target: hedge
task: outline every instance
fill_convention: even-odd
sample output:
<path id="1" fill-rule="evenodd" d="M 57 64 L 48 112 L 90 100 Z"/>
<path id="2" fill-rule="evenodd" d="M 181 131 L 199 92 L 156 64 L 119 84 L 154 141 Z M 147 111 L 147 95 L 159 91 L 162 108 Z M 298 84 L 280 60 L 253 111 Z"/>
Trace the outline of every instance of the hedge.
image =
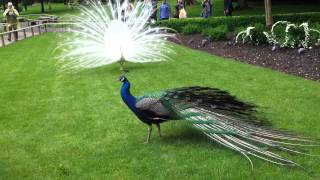
<path id="1" fill-rule="evenodd" d="M 219 25 L 219 26 L 212 28 L 207 28 L 202 30 L 201 34 L 206 37 L 212 40 L 220 40 L 225 39 L 227 38 L 228 28 L 226 25 Z"/>
<path id="2" fill-rule="evenodd" d="M 256 15 L 254 16 L 244 16 L 222 17 L 214 17 L 206 19 L 202 18 L 197 18 L 177 19 L 173 19 L 155 22 L 157 26 L 163 26 L 177 30 L 179 32 L 181 32 L 183 28 L 187 25 L 191 24 L 196 25 L 202 28 L 209 28 L 216 27 L 220 25 L 227 25 L 230 31 L 234 31 L 237 27 L 253 25 L 257 23 L 265 23 L 265 15 Z M 298 23 L 307 22 L 312 23 L 316 23 L 320 22 L 320 12 L 313 12 L 309 13 L 284 14 L 273 15 L 274 22 L 281 21 L 288 21 Z"/>

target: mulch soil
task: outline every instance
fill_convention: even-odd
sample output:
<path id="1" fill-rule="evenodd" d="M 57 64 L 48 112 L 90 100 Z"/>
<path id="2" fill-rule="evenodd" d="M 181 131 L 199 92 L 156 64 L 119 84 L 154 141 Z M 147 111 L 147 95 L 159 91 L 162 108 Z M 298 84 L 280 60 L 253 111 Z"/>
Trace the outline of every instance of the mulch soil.
<path id="1" fill-rule="evenodd" d="M 313 47 L 312 49 L 308 49 L 301 53 L 298 52 L 298 49 L 280 48 L 273 51 L 271 46 L 267 45 L 261 45 L 257 46 L 248 44 L 235 44 L 231 41 L 211 41 L 206 39 L 200 35 L 194 35 L 188 36 L 178 35 L 179 42 L 178 40 L 172 40 L 176 43 L 184 45 L 191 48 L 196 49 L 210 53 L 216 55 L 237 60 L 245 63 L 252 64 L 272 69 L 278 71 L 301 77 L 312 80 L 319 81 L 320 79 L 320 47 Z"/>

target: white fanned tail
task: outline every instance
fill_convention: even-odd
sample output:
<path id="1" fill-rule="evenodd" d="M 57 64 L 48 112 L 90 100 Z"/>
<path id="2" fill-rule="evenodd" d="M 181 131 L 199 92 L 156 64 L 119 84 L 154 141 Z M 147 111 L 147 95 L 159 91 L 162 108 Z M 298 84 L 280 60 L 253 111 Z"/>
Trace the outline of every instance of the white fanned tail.
<path id="1" fill-rule="evenodd" d="M 139 1 L 133 4 L 126 0 L 120 2 L 120 0 L 115 0 L 114 3 L 109 2 L 106 4 L 99 3 L 98 1 L 92 1 L 86 6 L 78 6 L 81 11 L 81 15 L 72 17 L 73 25 L 71 29 L 71 35 L 58 47 L 63 49 L 63 53 L 57 58 L 64 63 L 66 68 L 76 69 L 83 68 L 92 68 L 122 61 L 128 61 L 138 63 L 154 62 L 159 61 L 164 61 L 169 59 L 168 54 L 172 52 L 170 44 L 168 44 L 167 37 L 174 37 L 173 30 L 167 28 L 151 27 L 148 22 L 153 10 L 151 3 L 146 3 Z"/>

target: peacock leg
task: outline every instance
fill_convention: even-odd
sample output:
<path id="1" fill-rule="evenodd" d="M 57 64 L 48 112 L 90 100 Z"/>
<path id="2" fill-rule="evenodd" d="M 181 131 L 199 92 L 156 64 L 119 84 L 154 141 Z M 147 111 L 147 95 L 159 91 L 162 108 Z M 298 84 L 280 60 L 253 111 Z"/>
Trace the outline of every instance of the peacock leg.
<path id="1" fill-rule="evenodd" d="M 147 139 L 145 143 L 149 143 L 151 138 L 152 126 L 153 125 L 149 125 L 148 128 L 148 132 Z"/>
<path id="2" fill-rule="evenodd" d="M 160 124 L 161 123 L 157 123 L 156 125 L 158 130 L 159 137 L 162 137 L 161 133 Z"/>

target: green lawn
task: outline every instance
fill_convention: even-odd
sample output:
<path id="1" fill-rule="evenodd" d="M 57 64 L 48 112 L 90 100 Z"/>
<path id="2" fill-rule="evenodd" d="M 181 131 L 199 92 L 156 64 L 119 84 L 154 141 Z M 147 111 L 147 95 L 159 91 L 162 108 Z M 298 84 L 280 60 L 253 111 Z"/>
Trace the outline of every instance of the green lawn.
<path id="1" fill-rule="evenodd" d="M 163 124 L 163 138 L 159 139 L 154 131 L 151 144 L 143 144 L 148 129 L 128 109 L 121 100 L 119 93 L 120 83 L 115 81 L 119 74 L 118 64 L 84 71 L 74 74 L 58 74 L 53 50 L 64 37 L 56 34 L 47 34 L 18 42 L 0 49 L 0 179 L 164 179 L 312 179 L 320 179 L 320 157 L 292 156 L 291 158 L 307 166 L 309 170 L 318 172 L 311 176 L 301 170 L 278 166 L 253 158 L 254 172 L 251 172 L 249 163 L 242 155 L 211 142 L 186 122 L 179 121 Z M 132 83 L 132 93 L 138 94 L 176 87 L 196 85 L 215 87 L 227 90 L 242 99 L 253 102 L 264 107 L 260 109 L 275 127 L 289 129 L 311 137 L 320 138 L 319 112 L 320 102 L 320 83 L 253 66 L 175 45 L 176 54 L 171 56 L 174 61 L 150 64 L 131 64 L 127 66 L 131 71 L 128 76 Z M 310 149 L 310 153 L 319 154 L 319 149 Z"/>
<path id="2" fill-rule="evenodd" d="M 78 13 L 80 12 L 76 9 L 69 6 L 67 6 L 62 3 L 51 3 L 52 8 L 53 9 L 49 10 L 49 5 L 47 4 L 45 4 L 45 12 L 46 14 L 50 14 L 58 16 L 63 18 L 64 16 L 69 15 L 73 15 Z M 37 4 L 33 6 L 28 6 L 28 11 L 23 12 L 22 15 L 37 14 L 41 13 L 41 8 L 40 4 Z"/>

